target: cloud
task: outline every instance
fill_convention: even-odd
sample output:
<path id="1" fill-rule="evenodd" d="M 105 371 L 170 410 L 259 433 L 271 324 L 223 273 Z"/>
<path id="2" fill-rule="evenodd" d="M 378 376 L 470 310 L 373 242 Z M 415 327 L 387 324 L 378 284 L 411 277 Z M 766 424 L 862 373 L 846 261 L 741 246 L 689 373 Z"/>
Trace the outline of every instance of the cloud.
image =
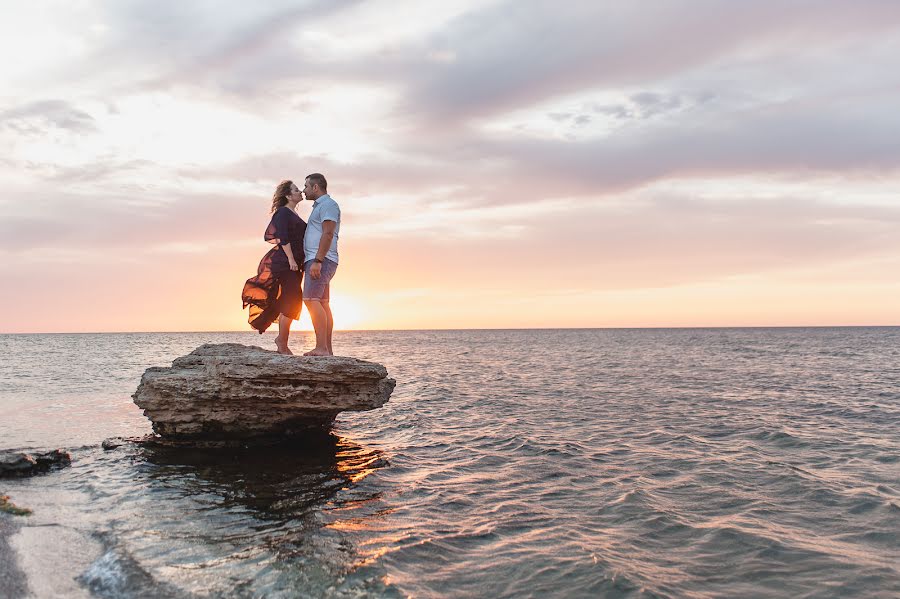
<path id="1" fill-rule="evenodd" d="M 429 113 L 430 122 L 453 123 L 464 119 L 483 118 L 556 96 L 598 86 L 619 87 L 647 85 L 708 66 L 750 50 L 763 51 L 770 56 L 793 51 L 799 42 L 825 48 L 849 37 L 866 37 L 879 30 L 897 30 L 900 6 L 884 0 L 850 5 L 838 2 L 793 2 L 788 5 L 778 2 L 735 3 L 709 0 L 691 3 L 689 11 L 683 3 L 664 1 L 649 3 L 579 3 L 560 10 L 557 2 L 530 2 L 527 8 L 513 1 L 461 17 L 425 43 L 434 50 L 454 53 L 457 58 L 451 64 L 412 64 L 404 80 L 411 82 L 409 113 Z"/>
<path id="2" fill-rule="evenodd" d="M 808 198 L 738 199 L 725 203 L 666 194 L 642 192 L 616 206 L 586 202 L 550 203 L 543 209 L 524 214 L 512 210 L 479 216 L 477 211 L 447 213 L 448 228 L 442 233 L 406 238 L 401 232 L 391 237 L 356 239 L 351 232 L 341 241 L 359 269 L 377 271 L 379 264 L 403 264 L 411 279 L 442 287 L 457 277 L 474 277 L 485 288 L 521 288 L 551 278 L 555 286 L 587 288 L 598 290 L 659 288 L 798 270 L 827 268 L 829 264 L 875 261 L 900 254 L 900 209 L 895 207 L 863 206 L 838 206 Z M 467 237 L 464 232 L 478 226 L 497 229 L 511 222 L 520 226 L 519 235 L 498 242 L 499 235 Z M 412 243 L 416 248 L 416 261 L 409 260 L 408 249 Z M 403 213 L 384 217 L 403 221 Z"/>
<path id="3" fill-rule="evenodd" d="M 34 250 L 60 252 L 92 249 L 128 253 L 133 257 L 155 247 L 183 243 L 211 245 L 219 241 L 259 238 L 262 248 L 262 234 L 268 219 L 268 203 L 263 195 L 257 198 L 236 194 L 185 193 L 180 196 L 151 201 L 147 190 L 117 188 L 100 197 L 96 195 L 73 193 L 63 189 L 11 196 L 6 207 L 0 208 L 0 250 L 26 257 L 34 254 Z M 256 222 L 248 220 L 249 214 L 258 217 Z"/>
<path id="4" fill-rule="evenodd" d="M 364 205 L 365 199 L 349 197 L 341 203 L 346 217 L 342 232 L 342 250 L 361 272 L 378 272 L 383 264 L 402 263 L 410 281 L 438 285 L 469 272 L 498 288 L 515 287 L 550 269 L 562 280 L 597 289 L 628 289 L 664 287 L 800 268 L 822 268 L 830 264 L 900 255 L 900 210 L 893 206 L 839 205 L 805 197 L 739 198 L 725 202 L 644 190 L 622 198 L 616 203 L 535 199 L 529 208 L 462 207 L 447 201 L 418 211 L 384 200 L 374 207 Z M 100 205 L 93 198 L 56 194 L 53 213 L 39 212 L 0 219 L 0 247 L 11 263 L 86 252 L 105 253 L 113 263 L 118 257 L 150 262 L 187 248 L 211 265 L 229 248 L 247 253 L 249 263 L 266 249 L 260 235 L 267 219 L 267 201 L 261 188 L 259 196 L 191 195 L 154 206 L 134 206 L 125 198 Z M 415 260 L 410 260 L 410 248 L 415 248 Z"/>
<path id="5" fill-rule="evenodd" d="M 417 38 L 372 47 L 369 54 L 331 55 L 291 41 L 290 36 L 323 27 L 322 32 L 338 39 L 336 15 L 353 18 L 361 2 L 274 3 L 263 9 L 244 6 L 223 11 L 211 5 L 167 6 L 146 2 L 115 4 L 97 16 L 109 22 L 110 39 L 96 48 L 89 63 L 111 57 L 119 72 L 140 64 L 129 79 L 142 89 L 165 88 L 231 105 L 241 111 L 284 119 L 311 107 L 302 90 L 339 84 L 390 87 L 400 95 L 370 134 L 383 151 L 366 159 L 391 163 L 401 176 L 460 167 L 483 172 L 485 180 L 513 171 L 560 171 L 583 187 L 601 183 L 612 189 L 647 183 L 659 177 L 732 168 L 738 174 L 756 168 L 756 154 L 741 164 L 741 156 L 758 152 L 786 158 L 783 169 L 792 169 L 809 152 L 809 168 L 852 168 L 869 159 L 889 162 L 895 147 L 872 127 L 870 118 L 854 127 L 852 111 L 869 105 L 886 117 L 889 130 L 897 124 L 891 114 L 896 94 L 879 92 L 858 98 L 857 106 L 838 107 L 831 97 L 816 97 L 817 89 L 803 90 L 785 106 L 765 88 L 778 61 L 790 63 L 794 56 L 816 56 L 813 66 L 831 73 L 835 43 L 872 39 L 872 33 L 896 31 L 900 8 L 895 3 L 875 0 L 849 7 L 843 3 L 734 3 L 704 0 L 687 11 L 677 1 L 634 6 L 617 3 L 580 3 L 562 11 L 552 2 L 495 3 L 472 9 Z M 561 139 L 499 138 L 472 126 L 479 119 L 491 121 L 513 110 L 525 110 L 566 94 L 626 87 L 620 102 L 585 101 L 577 110 L 549 111 L 549 118 L 572 129 Z M 591 133 L 607 116 L 620 124 L 600 137 Z M 722 77 L 732 65 L 739 64 L 744 82 Z M 294 109 L 284 107 L 284 91 L 295 86 Z M 851 149 L 826 148 L 846 133 Z M 794 118 L 792 140 L 783 131 L 783 125 Z M 428 57 L 436 53 L 455 57 L 436 63 Z M 606 163 L 618 172 L 604 175 Z M 173 51 L 159 54 L 162 43 Z M 748 98 L 746 89 L 760 92 Z M 351 32 L 353 21 L 342 23 Z"/>
<path id="6" fill-rule="evenodd" d="M 654 115 L 664 113 L 679 108 L 682 103 L 681 98 L 675 95 L 669 95 L 652 92 L 641 92 L 632 95 L 630 99 L 639 109 L 642 117 L 647 118 Z"/>
<path id="7" fill-rule="evenodd" d="M 348 181 L 355 180 L 390 186 L 392 180 L 424 187 L 462 181 L 476 195 L 500 203 L 519 201 L 544 178 L 561 194 L 602 194 L 640 187 L 665 178 L 741 175 L 759 171 L 776 173 L 875 172 L 895 169 L 899 123 L 893 111 L 898 97 L 884 79 L 887 40 L 895 39 L 900 6 L 875 0 L 864 7 L 800 2 L 794 4 L 703 2 L 686 12 L 680 3 L 658 2 L 652 9 L 610 4 L 582 4 L 566 12 L 549 3 L 530 3 L 527 8 L 502 4 L 469 12 L 424 39 L 392 46 L 388 52 L 311 61 L 291 48 L 274 45 L 247 59 L 240 93 L 265 100 L 277 64 L 280 84 L 303 77 L 311 85 L 327 85 L 329 80 L 399 87 L 402 95 L 390 113 L 381 117 L 380 154 L 362 157 L 365 163 L 340 163 L 308 151 L 307 155 Z M 540 103 L 570 93 L 627 86 L 619 103 L 584 101 L 578 110 L 549 111 L 549 119 L 570 128 L 571 134 L 558 138 L 488 133 L 472 125 L 479 119 L 497 119 L 512 110 L 539 109 Z M 875 51 L 875 58 L 860 67 L 872 76 L 858 84 L 887 86 L 864 93 L 838 86 L 832 72 L 853 68 L 841 43 Z M 619 124 L 599 135 L 590 133 L 607 116 Z M 795 69 L 808 73 L 809 87 L 796 86 Z M 437 65 L 427 57 L 434 52 L 455 56 Z M 793 88 L 782 85 L 793 77 Z"/>
<path id="8" fill-rule="evenodd" d="M 261 182 L 287 176 L 300 177 L 311 171 L 324 172 L 346 196 L 419 195 L 424 203 L 444 195 L 432 193 L 436 189 L 454 189 L 453 200 L 462 205 L 503 205 L 526 204 L 549 196 L 603 198 L 670 179 L 726 178 L 763 173 L 768 177 L 799 177 L 813 180 L 827 176 L 859 177 L 864 175 L 895 176 L 900 168 L 900 119 L 894 111 L 892 98 L 882 98 L 883 102 L 822 100 L 813 111 L 805 101 L 771 103 L 743 109 L 705 105 L 681 110 L 676 119 L 646 123 L 640 119 L 616 129 L 605 136 L 573 140 L 535 137 L 513 133 L 484 133 L 480 136 L 467 130 L 441 136 L 396 141 L 392 154 L 363 156 L 354 162 L 340 162 L 311 152 L 306 154 L 282 153 L 243 158 L 220 168 L 181 168 L 180 175 L 202 179 L 225 177 Z M 653 106 L 684 106 L 686 102 L 665 98 L 644 102 Z M 577 115 L 560 115 L 559 119 L 576 121 Z"/>
<path id="9" fill-rule="evenodd" d="M 788 105 L 747 112 L 716 114 L 697 114 L 663 126 L 624 128 L 605 138 L 576 141 L 511 138 L 492 140 L 481 145 L 481 159 L 504 158 L 509 159 L 508 174 L 518 173 L 529 186 L 539 179 L 556 180 L 560 193 L 606 193 L 638 187 L 669 177 L 714 177 L 758 172 L 777 173 L 893 172 L 900 167 L 900 117 L 883 107 L 867 107 L 878 115 L 864 114 L 862 106 L 846 107 L 836 106 L 810 113 L 805 105 Z"/>
<path id="10" fill-rule="evenodd" d="M 60 129 L 76 133 L 89 133 L 97 131 L 95 120 L 89 113 L 78 109 L 68 102 L 61 100 L 43 100 L 28 103 L 0 112 L 0 126 L 19 134 L 34 136 L 45 135 L 49 129 Z"/>

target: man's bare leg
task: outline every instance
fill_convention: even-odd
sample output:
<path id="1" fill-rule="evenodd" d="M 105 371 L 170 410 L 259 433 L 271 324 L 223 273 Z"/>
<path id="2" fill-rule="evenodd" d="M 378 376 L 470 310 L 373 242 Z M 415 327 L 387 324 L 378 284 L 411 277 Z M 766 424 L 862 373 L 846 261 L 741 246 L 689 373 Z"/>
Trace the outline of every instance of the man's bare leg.
<path id="1" fill-rule="evenodd" d="M 276 344 L 278 353 L 288 355 L 293 355 L 293 353 L 288 347 L 288 341 L 292 319 L 280 313 L 278 321 L 279 325 L 279 332 L 275 342 Z"/>
<path id="2" fill-rule="evenodd" d="M 306 356 L 326 356 L 331 355 L 327 346 L 328 338 L 328 321 L 330 310 L 327 313 L 322 301 L 316 300 L 304 300 L 309 312 L 316 335 L 316 345 L 314 349 L 302 354 Z"/>
<path id="3" fill-rule="evenodd" d="M 321 303 L 327 317 L 327 333 L 326 344 L 328 355 L 334 355 L 332 343 L 334 322 L 333 321 L 333 316 L 330 307 L 330 303 L 327 301 L 322 301 Z"/>

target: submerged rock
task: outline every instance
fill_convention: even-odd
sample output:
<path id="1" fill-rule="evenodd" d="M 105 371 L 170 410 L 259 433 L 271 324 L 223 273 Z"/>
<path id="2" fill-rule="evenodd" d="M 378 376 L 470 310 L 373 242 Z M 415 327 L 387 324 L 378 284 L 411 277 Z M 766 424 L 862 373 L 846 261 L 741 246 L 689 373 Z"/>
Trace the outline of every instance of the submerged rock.
<path id="1" fill-rule="evenodd" d="M 308 357 L 283 355 L 257 347 L 234 344 L 205 344 L 187 355 L 176 359 L 171 367 L 146 369 L 133 399 L 153 424 L 153 431 L 166 440 L 183 441 L 260 439 L 293 436 L 327 428 L 340 411 L 363 411 L 382 407 L 396 386 L 383 365 L 347 357 Z"/>
<path id="2" fill-rule="evenodd" d="M 8 495 L 0 495 L 0 512 L 13 515 L 24 516 L 32 514 L 32 510 L 20 507 L 13 503 Z"/>
<path id="3" fill-rule="evenodd" d="M 71 462 L 71 457 L 69 453 L 61 449 L 56 449 L 51 451 L 39 452 L 27 451 L 29 452 L 5 451 L 0 452 L 0 477 L 12 477 L 27 476 L 57 468 L 68 466 Z"/>
<path id="4" fill-rule="evenodd" d="M 101 445 L 102 449 L 109 451 L 117 448 L 123 445 L 128 442 L 128 439 L 121 437 L 111 437 L 113 438 L 108 438 L 102 441 Z"/>

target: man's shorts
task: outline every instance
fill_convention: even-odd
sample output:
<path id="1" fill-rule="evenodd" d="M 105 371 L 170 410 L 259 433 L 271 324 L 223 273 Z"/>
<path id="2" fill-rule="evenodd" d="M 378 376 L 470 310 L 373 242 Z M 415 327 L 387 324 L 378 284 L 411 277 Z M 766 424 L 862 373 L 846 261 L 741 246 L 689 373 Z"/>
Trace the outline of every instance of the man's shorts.
<path id="1" fill-rule="evenodd" d="M 330 297 L 330 282 L 337 270 L 338 264 L 335 262 L 325 258 L 321 266 L 321 272 L 319 278 L 315 279 L 309 274 L 311 266 L 315 263 L 313 259 L 304 263 L 304 280 L 303 297 L 304 301 L 329 301 Z"/>

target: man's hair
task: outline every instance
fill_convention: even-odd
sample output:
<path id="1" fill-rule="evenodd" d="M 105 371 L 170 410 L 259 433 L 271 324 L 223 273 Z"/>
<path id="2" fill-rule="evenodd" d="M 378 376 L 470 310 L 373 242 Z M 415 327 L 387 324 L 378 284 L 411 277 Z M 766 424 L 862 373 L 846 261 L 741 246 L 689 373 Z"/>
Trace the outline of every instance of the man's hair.
<path id="1" fill-rule="evenodd" d="M 321 188 L 323 192 L 327 192 L 327 182 L 325 178 L 322 174 L 318 173 L 313 173 L 306 177 L 310 182 L 312 184 L 317 185 Z"/>

